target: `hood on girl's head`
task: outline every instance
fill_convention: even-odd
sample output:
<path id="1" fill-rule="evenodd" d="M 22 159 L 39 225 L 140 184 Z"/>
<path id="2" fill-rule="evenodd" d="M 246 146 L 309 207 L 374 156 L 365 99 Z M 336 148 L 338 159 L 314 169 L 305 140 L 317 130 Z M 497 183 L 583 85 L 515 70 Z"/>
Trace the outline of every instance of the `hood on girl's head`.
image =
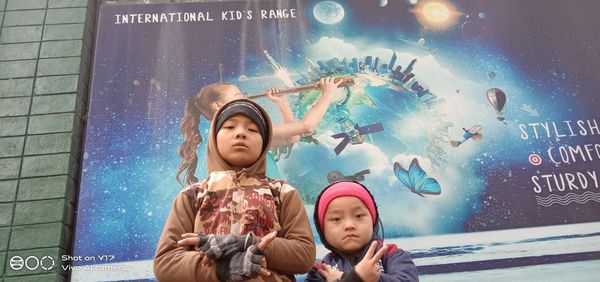
<path id="1" fill-rule="evenodd" d="M 382 239 L 379 234 L 379 230 L 381 227 L 377 206 L 372 195 L 364 185 L 354 181 L 341 181 L 330 184 L 323 189 L 317 199 L 314 210 L 313 217 L 315 226 L 321 241 L 329 250 L 331 247 L 326 240 L 323 232 L 325 214 L 330 203 L 336 198 L 344 196 L 352 196 L 357 198 L 363 202 L 369 211 L 373 222 L 373 239 L 378 240 Z"/>
<path id="2" fill-rule="evenodd" d="M 218 152 L 216 144 L 216 136 L 218 131 L 226 120 L 238 114 L 242 114 L 246 116 L 255 123 L 258 127 L 263 140 L 263 149 L 261 154 L 256 162 L 246 169 L 246 174 L 251 175 L 264 175 L 266 171 L 266 155 L 270 146 L 272 134 L 272 126 L 271 121 L 266 111 L 257 103 L 248 99 L 238 99 L 225 103 L 215 114 L 211 126 L 208 140 L 207 153 L 207 164 L 208 172 L 219 171 L 232 170 L 232 168 L 223 158 Z"/>
<path id="3" fill-rule="evenodd" d="M 244 99 L 235 100 L 230 103 L 225 104 L 215 117 L 216 121 L 215 126 L 215 133 L 218 133 L 222 126 L 225 121 L 234 116 L 238 114 L 241 114 L 247 117 L 254 122 L 257 126 L 263 140 L 269 140 L 269 130 L 266 119 L 263 114 L 258 107 Z M 263 142 L 263 151 L 266 147 L 266 142 Z"/>

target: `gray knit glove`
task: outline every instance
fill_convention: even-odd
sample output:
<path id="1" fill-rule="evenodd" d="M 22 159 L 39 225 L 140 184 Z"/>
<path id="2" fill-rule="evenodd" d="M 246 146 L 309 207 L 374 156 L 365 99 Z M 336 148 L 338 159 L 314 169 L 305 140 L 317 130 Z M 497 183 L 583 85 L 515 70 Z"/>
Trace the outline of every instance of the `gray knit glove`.
<path id="1" fill-rule="evenodd" d="M 253 236 L 251 233 L 247 235 L 235 235 L 231 234 L 223 235 L 199 235 L 199 248 L 206 256 L 214 260 L 231 258 L 234 254 L 245 251 L 247 247 L 252 244 Z"/>
<path id="2" fill-rule="evenodd" d="M 255 245 L 251 245 L 245 252 L 241 252 L 234 254 L 230 261 L 222 260 L 217 261 L 217 275 L 220 281 L 243 281 L 255 277 L 260 273 L 261 263 L 264 253 Z"/>

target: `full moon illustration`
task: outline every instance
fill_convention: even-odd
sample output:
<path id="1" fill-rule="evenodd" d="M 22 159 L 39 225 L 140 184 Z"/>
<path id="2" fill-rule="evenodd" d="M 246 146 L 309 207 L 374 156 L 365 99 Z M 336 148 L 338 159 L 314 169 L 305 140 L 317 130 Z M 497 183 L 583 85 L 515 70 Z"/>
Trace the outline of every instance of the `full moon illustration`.
<path id="1" fill-rule="evenodd" d="M 335 24 L 341 21 L 344 17 L 344 10 L 342 6 L 338 3 L 333 1 L 324 1 L 319 3 L 314 7 L 313 12 L 314 15 L 317 20 L 325 24 Z"/>

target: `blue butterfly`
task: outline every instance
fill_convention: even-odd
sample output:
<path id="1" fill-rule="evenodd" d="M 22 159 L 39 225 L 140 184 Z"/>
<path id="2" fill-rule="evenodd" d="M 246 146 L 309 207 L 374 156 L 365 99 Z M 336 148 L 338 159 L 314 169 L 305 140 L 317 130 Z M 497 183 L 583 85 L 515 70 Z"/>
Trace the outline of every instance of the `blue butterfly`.
<path id="1" fill-rule="evenodd" d="M 432 178 L 428 178 L 425 172 L 419 164 L 418 160 L 414 158 L 411 163 L 408 170 L 404 169 L 398 162 L 394 162 L 394 172 L 396 176 L 404 186 L 414 193 L 420 196 L 424 197 L 423 193 L 424 194 L 431 195 L 439 195 L 441 192 L 441 188 L 437 180 Z"/>

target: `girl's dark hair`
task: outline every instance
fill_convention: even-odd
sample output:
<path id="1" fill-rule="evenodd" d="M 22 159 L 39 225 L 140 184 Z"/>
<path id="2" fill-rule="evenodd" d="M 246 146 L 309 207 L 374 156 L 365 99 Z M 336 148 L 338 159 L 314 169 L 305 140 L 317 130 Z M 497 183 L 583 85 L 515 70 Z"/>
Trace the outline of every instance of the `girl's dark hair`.
<path id="1" fill-rule="evenodd" d="M 213 102 L 220 102 L 222 98 L 221 92 L 224 86 L 233 84 L 225 83 L 214 83 L 204 87 L 195 95 L 190 97 L 185 104 L 183 117 L 180 123 L 180 129 L 183 135 L 183 141 L 179 146 L 176 153 L 183 159 L 177 169 L 176 178 L 178 182 L 185 186 L 199 181 L 195 174 L 198 161 L 197 148 L 202 143 L 203 139 L 200 133 L 199 128 L 200 121 L 202 115 L 207 121 L 211 121 L 214 114 L 212 106 Z M 185 170 L 185 175 L 182 180 L 181 175 Z"/>

